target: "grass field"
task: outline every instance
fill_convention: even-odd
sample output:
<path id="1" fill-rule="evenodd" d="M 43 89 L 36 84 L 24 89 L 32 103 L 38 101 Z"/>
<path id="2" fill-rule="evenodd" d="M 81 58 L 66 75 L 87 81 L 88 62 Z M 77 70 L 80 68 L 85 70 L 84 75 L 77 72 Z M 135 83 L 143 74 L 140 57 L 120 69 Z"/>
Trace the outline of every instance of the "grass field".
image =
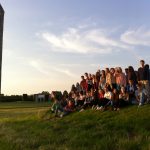
<path id="1" fill-rule="evenodd" d="M 87 110 L 82 112 L 76 112 L 67 116 L 63 118 L 54 118 L 52 114 L 48 113 L 47 115 L 44 114 L 48 111 L 50 107 L 48 103 L 19 102 L 15 103 L 0 103 L 0 150 L 150 150 L 150 105 L 146 105 L 140 108 L 136 106 L 129 107 L 116 112 L 112 111 L 107 111 L 103 112 L 91 110 Z"/>

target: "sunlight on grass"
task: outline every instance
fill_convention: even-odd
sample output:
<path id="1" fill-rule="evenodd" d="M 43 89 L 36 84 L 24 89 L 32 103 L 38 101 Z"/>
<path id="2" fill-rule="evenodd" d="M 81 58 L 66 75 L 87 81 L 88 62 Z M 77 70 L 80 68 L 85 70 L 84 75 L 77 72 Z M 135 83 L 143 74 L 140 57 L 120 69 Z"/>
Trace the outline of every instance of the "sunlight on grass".
<path id="1" fill-rule="evenodd" d="M 13 103 L 12 105 L 10 103 L 0 105 L 0 149 L 17 150 L 23 149 L 56 150 L 66 150 L 64 149 L 73 150 L 95 150 L 99 149 L 114 150 L 128 150 L 139 149 L 148 150 L 150 147 L 150 108 L 149 104 L 138 109 L 137 106 L 128 107 L 118 112 L 111 111 L 99 112 L 101 111 L 88 110 L 81 112 L 76 112 L 69 115 L 63 118 L 55 118 L 53 114 L 48 111 L 50 108 L 49 104 L 25 103 Z"/>

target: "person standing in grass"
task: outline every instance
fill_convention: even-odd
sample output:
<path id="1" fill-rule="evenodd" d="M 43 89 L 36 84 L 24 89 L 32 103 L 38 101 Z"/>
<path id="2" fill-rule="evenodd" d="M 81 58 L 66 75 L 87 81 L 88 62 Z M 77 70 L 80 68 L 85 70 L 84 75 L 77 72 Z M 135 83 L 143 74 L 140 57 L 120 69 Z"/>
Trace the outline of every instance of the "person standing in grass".
<path id="1" fill-rule="evenodd" d="M 85 78 L 83 77 L 85 76 L 81 76 L 81 80 L 80 85 L 83 92 L 84 94 L 86 92 L 87 88 L 87 83 Z"/>
<path id="2" fill-rule="evenodd" d="M 106 80 L 105 71 L 103 70 L 102 69 L 101 74 L 99 85 L 99 88 L 104 90 L 105 84 L 106 84 Z"/>
<path id="3" fill-rule="evenodd" d="M 137 86 L 137 88 L 136 97 L 140 107 L 141 106 L 144 104 L 145 100 L 145 93 L 143 88 L 143 84 L 142 83 L 138 83 Z"/>
<path id="4" fill-rule="evenodd" d="M 115 74 L 116 80 L 117 90 L 120 90 L 121 86 L 127 87 L 126 86 L 126 77 L 124 73 L 122 72 L 122 68 L 120 67 L 116 68 L 115 69 Z"/>
<path id="5" fill-rule="evenodd" d="M 128 82 L 127 80 L 128 84 L 130 79 L 131 80 L 132 80 L 135 87 L 137 83 L 137 77 L 133 67 L 131 66 L 129 66 L 128 69 L 128 80 L 127 78 Z"/>
<path id="6" fill-rule="evenodd" d="M 147 99 L 147 103 L 150 103 L 150 78 L 149 65 L 147 64 L 144 66 L 145 70 L 144 74 L 145 74 L 147 80 L 145 82 L 145 92 Z"/>
<path id="7" fill-rule="evenodd" d="M 147 63 L 145 66 L 145 61 L 143 60 L 140 61 L 141 66 L 138 70 L 138 83 L 139 81 L 142 85 L 143 83 L 143 89 L 145 89 L 145 93 L 147 96 L 147 100 L 149 103 L 150 99 L 150 94 L 148 93 L 150 93 L 149 78 L 150 74 L 149 73 L 149 66 Z"/>

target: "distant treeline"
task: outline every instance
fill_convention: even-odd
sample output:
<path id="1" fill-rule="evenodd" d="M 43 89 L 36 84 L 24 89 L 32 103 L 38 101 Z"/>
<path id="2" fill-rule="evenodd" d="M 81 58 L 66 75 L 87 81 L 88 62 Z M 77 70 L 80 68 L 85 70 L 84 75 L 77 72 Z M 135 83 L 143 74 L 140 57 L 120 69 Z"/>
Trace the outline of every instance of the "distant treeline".
<path id="1" fill-rule="evenodd" d="M 0 95 L 0 102 L 10 102 L 23 101 L 34 101 L 34 95 L 29 96 L 26 94 L 22 95 L 14 95 L 8 96 Z"/>

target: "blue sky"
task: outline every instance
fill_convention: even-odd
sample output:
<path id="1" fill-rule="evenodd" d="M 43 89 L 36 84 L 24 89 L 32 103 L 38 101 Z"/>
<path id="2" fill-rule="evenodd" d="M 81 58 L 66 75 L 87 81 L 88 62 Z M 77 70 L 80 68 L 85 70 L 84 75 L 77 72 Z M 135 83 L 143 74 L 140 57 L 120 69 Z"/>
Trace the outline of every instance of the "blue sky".
<path id="1" fill-rule="evenodd" d="M 134 66 L 136 70 L 139 66 L 139 60 L 143 59 L 150 65 L 150 24 L 149 20 L 150 16 L 150 1 L 144 0 L 140 1 L 134 0 L 93 0 L 46 0 L 42 1 L 38 0 L 0 0 L 5 12 L 4 40 L 3 53 L 2 93 L 7 94 L 19 94 L 26 93 L 31 94 L 43 91 L 62 90 L 69 90 L 72 84 L 80 80 L 80 76 L 85 72 L 95 73 L 99 68 L 112 67 L 120 66 L 124 68 L 130 65 Z"/>

